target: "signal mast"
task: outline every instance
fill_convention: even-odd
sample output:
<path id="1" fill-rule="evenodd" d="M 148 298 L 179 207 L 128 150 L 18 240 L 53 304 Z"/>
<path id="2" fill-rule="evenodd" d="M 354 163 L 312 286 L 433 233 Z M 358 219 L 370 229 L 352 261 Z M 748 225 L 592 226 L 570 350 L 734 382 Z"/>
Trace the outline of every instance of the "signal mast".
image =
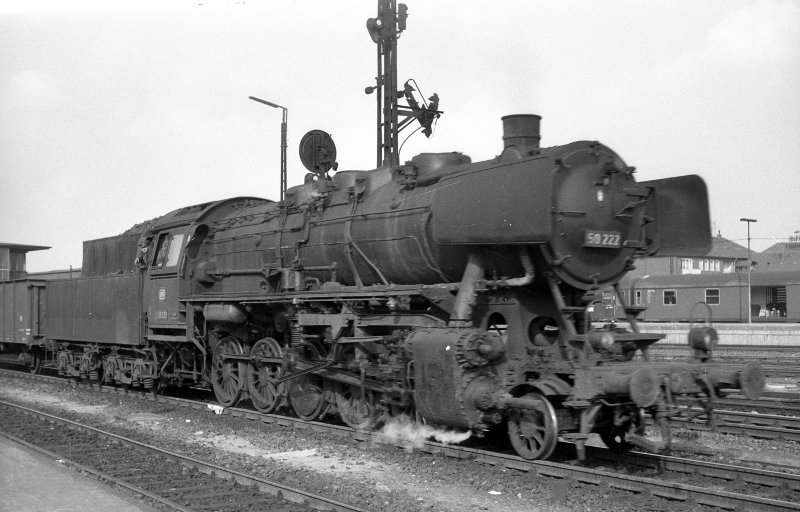
<path id="1" fill-rule="evenodd" d="M 438 109 L 439 98 L 435 92 L 422 107 L 413 95 L 415 88 L 411 86 L 412 79 L 405 82 L 403 90 L 398 91 L 397 78 L 397 40 L 406 27 L 406 21 L 408 14 L 407 6 L 402 3 L 398 5 L 395 0 L 378 0 L 378 17 L 368 19 L 366 25 L 371 38 L 377 45 L 377 68 L 376 85 L 364 88 L 367 95 L 377 91 L 377 167 L 399 165 L 399 133 L 416 119 L 420 124 L 420 128 L 427 137 L 431 136 L 434 122 L 443 112 Z M 399 105 L 398 100 L 401 96 L 405 98 L 407 105 Z"/>

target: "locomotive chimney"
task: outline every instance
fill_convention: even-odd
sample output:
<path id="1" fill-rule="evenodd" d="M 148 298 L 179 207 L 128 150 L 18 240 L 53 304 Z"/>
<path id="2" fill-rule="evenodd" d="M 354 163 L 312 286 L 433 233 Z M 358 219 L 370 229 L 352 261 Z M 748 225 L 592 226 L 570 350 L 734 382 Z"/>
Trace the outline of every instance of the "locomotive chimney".
<path id="1" fill-rule="evenodd" d="M 540 126 L 541 116 L 532 114 L 517 114 L 505 116 L 501 118 L 503 123 L 504 156 L 510 151 L 517 153 L 517 157 L 522 157 L 529 156 L 531 151 L 539 148 L 540 134 Z"/>

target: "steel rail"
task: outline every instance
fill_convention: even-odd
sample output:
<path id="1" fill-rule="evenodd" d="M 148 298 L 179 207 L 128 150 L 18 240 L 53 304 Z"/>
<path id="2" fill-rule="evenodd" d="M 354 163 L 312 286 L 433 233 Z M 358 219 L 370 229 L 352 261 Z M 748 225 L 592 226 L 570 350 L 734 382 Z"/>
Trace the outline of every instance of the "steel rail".
<path id="1" fill-rule="evenodd" d="M 426 453 L 437 454 L 460 459 L 473 459 L 479 462 L 528 472 L 533 474 L 597 485 L 605 485 L 627 491 L 638 492 L 648 491 L 657 496 L 672 500 L 687 501 L 729 509 L 776 511 L 800 511 L 800 504 L 767 498 L 644 477 L 611 472 L 550 461 L 530 461 L 515 455 L 496 453 L 472 448 L 427 441 L 420 450 Z M 664 471 L 690 472 L 731 481 L 740 481 L 773 487 L 769 482 L 795 489 L 800 486 L 797 475 L 733 465 L 721 464 L 669 456 L 630 452 L 623 456 L 615 455 L 601 448 L 591 448 L 589 453 L 595 458 L 648 466 Z M 307 422 L 294 418 L 272 414 L 264 414 L 243 408 L 231 407 L 222 409 L 221 413 L 254 421 L 345 436 L 356 440 L 390 444 L 379 433 L 354 431 L 348 427 L 318 422 Z M 161 403 L 169 403 L 196 409 L 207 409 L 210 404 L 176 397 L 157 396 L 147 393 L 135 393 L 131 395 Z M 103 392 L 120 393 L 120 388 L 101 386 Z M 42 376 L 12 372 L 16 376 L 27 378 L 41 378 Z M 46 377 L 48 381 L 64 383 L 64 378 Z M 403 442 L 394 444 L 402 449 Z"/>
<path id="2" fill-rule="evenodd" d="M 286 500 L 307 505 L 322 510 L 331 510 L 343 512 L 368 512 L 364 509 L 333 500 L 319 495 L 230 469 L 144 443 L 122 436 L 27 407 L 0 400 L 0 406 L 17 409 L 31 415 L 42 417 L 49 421 L 65 425 L 73 429 L 91 433 L 118 442 L 127 447 L 134 447 L 154 453 L 188 467 L 196 468 L 203 473 L 216 476 L 223 479 L 237 482 L 243 485 L 254 486 L 260 490 L 275 496 L 280 494 Z M 184 512 L 193 511 L 138 487 L 127 484 L 120 478 L 96 471 L 86 466 L 71 461 L 69 464 L 157 501 L 176 510 Z M 66 461 L 63 456 L 42 449 L 41 451 L 49 456 Z M 2 434 L 27 446 L 32 445 L 7 434 Z"/>
<path id="3" fill-rule="evenodd" d="M 763 397 L 759 399 L 752 400 L 741 396 L 727 396 L 716 401 L 715 406 L 727 410 L 733 410 L 730 408 L 746 408 L 750 410 L 768 411 L 772 411 L 785 416 L 800 416 L 800 400 L 793 397 L 784 399 L 769 397 Z"/>
<path id="4" fill-rule="evenodd" d="M 800 418 L 789 416 L 758 414 L 736 411 L 715 410 L 715 423 L 713 428 L 708 426 L 703 420 L 670 419 L 673 425 L 699 431 L 712 431 L 725 434 L 744 434 L 757 439 L 792 441 L 800 441 Z"/>
<path id="5" fill-rule="evenodd" d="M 800 417 L 772 414 L 755 414 L 748 412 L 734 411 L 715 409 L 715 432 L 727 434 L 744 434 L 759 439 L 793 441 L 800 441 Z M 30 374 L 0 369 L 0 375 L 8 372 L 18 378 L 33 378 L 63 385 L 89 386 L 100 391 L 111 393 L 138 394 L 149 399 L 156 400 L 154 396 L 148 392 L 124 390 L 118 387 L 95 384 L 78 383 L 59 377 Z M 712 431 L 703 420 L 686 420 L 678 419 L 672 421 L 676 425 L 696 431 Z M 264 421 L 272 415 L 265 415 L 245 409 L 227 408 L 230 414 L 239 414 L 252 419 Z M 169 397 L 170 400 L 194 402 L 175 397 Z M 163 396 L 158 396 L 156 401 L 162 401 L 168 398 Z M 195 406 L 195 408 L 208 407 L 205 405 Z M 278 414 L 277 418 L 287 418 Z M 303 422 L 298 424 L 308 425 L 309 423 Z"/>
<path id="6" fill-rule="evenodd" d="M 652 454 L 640 452 L 629 452 L 624 455 L 624 462 L 651 468 L 661 473 L 669 471 L 678 473 L 716 478 L 731 482 L 740 482 L 772 488 L 783 488 L 800 492 L 800 474 L 788 473 L 764 469 L 706 461 L 660 454 Z M 587 447 L 587 454 L 594 460 L 600 460 L 610 462 L 619 462 L 622 456 L 601 448 Z"/>
<path id="7" fill-rule="evenodd" d="M 24 440 L 5 432 L 0 429 L 0 436 L 17 444 L 23 446 L 27 449 L 43 455 L 54 460 L 59 460 L 66 466 L 74 468 L 80 471 L 94 476 L 102 480 L 127 489 L 135 494 L 143 496 L 173 510 L 180 512 L 194 512 L 184 507 L 179 504 L 134 485 L 128 483 L 121 479 L 105 473 L 89 466 L 84 465 L 58 454 Z"/>

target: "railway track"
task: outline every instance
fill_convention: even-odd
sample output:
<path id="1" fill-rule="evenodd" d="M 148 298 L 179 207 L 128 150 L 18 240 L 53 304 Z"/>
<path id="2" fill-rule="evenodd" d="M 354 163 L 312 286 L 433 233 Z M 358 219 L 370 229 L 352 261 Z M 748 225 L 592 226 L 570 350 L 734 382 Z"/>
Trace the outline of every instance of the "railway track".
<path id="1" fill-rule="evenodd" d="M 325 497 L 204 462 L 131 439 L 26 407 L 1 401 L 0 435 L 108 482 L 126 488 L 164 509 L 185 512 L 205 510 L 223 511 L 256 510 L 268 510 L 276 512 L 297 512 L 309 510 L 331 510 L 345 512 L 365 512 L 360 508 L 339 502 Z"/>
<path id="2" fill-rule="evenodd" d="M 796 378 L 800 376 L 800 347 L 783 347 L 770 350 L 760 347 L 727 347 L 715 351 L 714 358 L 724 364 L 737 365 L 745 364 L 755 361 L 761 363 L 766 376 L 773 378 Z M 685 360 L 687 356 L 687 350 L 685 346 L 659 346 L 651 349 L 651 354 L 655 361 L 664 361 Z"/>
<path id="3" fill-rule="evenodd" d="M 719 433 L 732 434 L 744 434 L 757 439 L 792 441 L 800 441 L 800 417 L 770 414 L 756 414 L 748 412 L 715 409 L 715 423 L 714 430 Z M 679 425 L 692 430 L 710 430 L 706 423 L 698 420 L 687 421 L 683 420 L 672 420 L 674 425 Z"/>
<path id="4" fill-rule="evenodd" d="M 743 434 L 758 439 L 793 441 L 800 442 L 800 397 L 792 394 L 786 394 L 789 398 L 766 397 L 758 400 L 750 400 L 741 396 L 733 396 L 718 400 L 715 410 L 716 417 L 715 430 L 720 433 L 733 434 Z M 677 424 L 689 429 L 703 431 L 711 429 L 702 420 L 682 421 L 678 420 Z M 66 381 L 62 378 L 42 376 L 61 383 L 74 381 Z M 102 386 L 102 390 L 119 390 L 119 388 Z M 5 370 L 0 369 L 0 374 Z M 14 374 L 20 375 L 19 371 Z"/>
<path id="5" fill-rule="evenodd" d="M 423 452 L 461 459 L 469 459 L 492 465 L 526 472 L 533 475 L 554 478 L 568 486 L 572 482 L 603 486 L 639 493 L 647 493 L 670 500 L 691 502 L 728 509 L 783 511 L 800 509 L 800 476 L 789 472 L 773 471 L 685 458 L 632 452 L 621 457 L 601 448 L 590 448 L 589 452 L 591 463 L 584 466 L 576 466 L 568 461 L 527 461 L 515 455 L 489 452 L 483 450 L 428 441 L 420 448 Z M 263 414 L 244 408 L 233 407 L 222 410 L 224 414 L 249 420 L 313 430 L 366 442 L 388 443 L 373 432 L 355 432 L 347 427 L 316 422 L 305 422 L 294 418 L 271 414 Z M 206 409 L 209 403 L 179 398 L 140 393 L 130 393 L 142 399 L 197 409 Z M 64 384 L 64 379 L 0 370 L 0 374 L 12 373 L 15 377 L 54 382 Z M 686 484 L 687 474 L 693 480 L 700 476 L 715 481 L 710 487 Z M 119 388 L 92 386 L 107 393 L 120 393 Z M 747 492 L 741 492 L 741 485 L 749 486 Z M 610 464 L 619 469 L 614 471 L 606 469 Z M 208 471 L 225 471 L 220 468 Z M 650 476 L 641 476 L 642 471 Z"/>
<path id="6" fill-rule="evenodd" d="M 784 397 L 780 398 L 776 396 L 767 396 L 754 400 L 749 399 L 740 395 L 731 395 L 716 401 L 716 406 L 726 410 L 736 410 L 753 411 L 766 414 L 777 414 L 785 416 L 800 416 L 800 398 L 793 394 L 783 393 Z"/>

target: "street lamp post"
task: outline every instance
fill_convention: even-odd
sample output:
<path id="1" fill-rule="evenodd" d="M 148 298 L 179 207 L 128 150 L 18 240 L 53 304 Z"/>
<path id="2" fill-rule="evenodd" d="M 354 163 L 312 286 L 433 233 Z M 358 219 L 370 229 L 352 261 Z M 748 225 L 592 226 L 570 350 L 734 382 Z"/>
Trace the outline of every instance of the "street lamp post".
<path id="1" fill-rule="evenodd" d="M 277 104 L 251 96 L 249 96 L 249 99 L 266 105 L 274 108 L 278 108 L 282 110 L 281 137 L 281 177 L 280 200 L 282 203 L 285 199 L 285 194 L 287 187 L 287 133 L 287 127 L 288 109 Z"/>
<path id="2" fill-rule="evenodd" d="M 751 294 L 751 277 L 753 262 L 752 263 L 750 244 L 751 239 L 750 232 L 750 224 L 758 221 L 756 219 L 746 218 L 740 218 L 740 221 L 747 223 L 747 236 L 748 258 L 748 264 L 747 295 L 747 304 L 748 324 L 752 323 L 752 308 L 751 303 L 752 299 Z"/>

